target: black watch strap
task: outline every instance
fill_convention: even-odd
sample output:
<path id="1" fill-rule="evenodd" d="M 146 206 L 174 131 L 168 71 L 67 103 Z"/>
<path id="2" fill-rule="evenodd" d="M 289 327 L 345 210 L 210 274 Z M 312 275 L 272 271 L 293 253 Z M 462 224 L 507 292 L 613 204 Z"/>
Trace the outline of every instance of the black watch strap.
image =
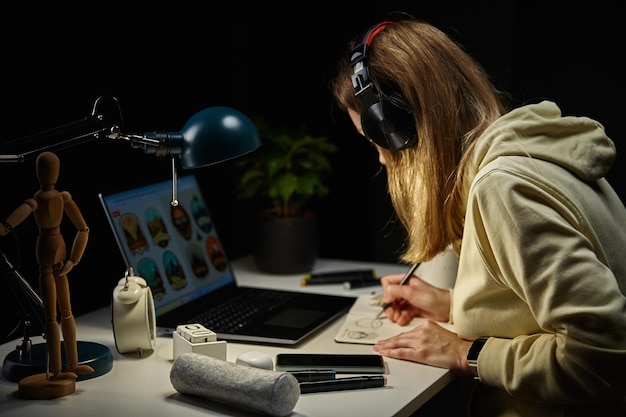
<path id="1" fill-rule="evenodd" d="M 467 360 L 470 367 L 474 375 L 474 377 L 478 379 L 479 376 L 478 371 L 478 358 L 481 351 L 488 338 L 486 337 L 481 337 L 474 340 L 468 352 L 467 356 Z"/>

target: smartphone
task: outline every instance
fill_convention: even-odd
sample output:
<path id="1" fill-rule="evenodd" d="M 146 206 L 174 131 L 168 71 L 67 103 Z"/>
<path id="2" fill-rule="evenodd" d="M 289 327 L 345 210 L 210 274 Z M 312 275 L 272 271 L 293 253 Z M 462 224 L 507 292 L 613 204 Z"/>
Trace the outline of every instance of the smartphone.
<path id="1" fill-rule="evenodd" d="M 385 372 L 385 365 L 382 355 L 374 354 L 324 354 L 302 353 L 282 353 L 276 355 L 275 370 L 280 371 L 325 370 L 333 370 L 337 373 L 367 373 L 380 374 Z"/>

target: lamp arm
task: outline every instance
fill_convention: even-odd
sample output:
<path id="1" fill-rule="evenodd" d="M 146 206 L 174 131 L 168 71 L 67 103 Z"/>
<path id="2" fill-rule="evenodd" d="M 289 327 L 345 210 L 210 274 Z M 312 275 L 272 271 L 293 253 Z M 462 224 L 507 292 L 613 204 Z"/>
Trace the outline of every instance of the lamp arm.
<path id="1" fill-rule="evenodd" d="M 149 132 L 141 136 L 133 134 L 122 134 L 120 133 L 108 135 L 110 139 L 124 140 L 130 143 L 132 148 L 143 148 L 146 154 L 153 154 L 159 157 L 181 154 L 182 150 L 183 138 L 182 134 L 174 132 Z"/>
<path id="2" fill-rule="evenodd" d="M 43 308 L 43 301 L 27 281 L 12 264 L 4 253 L 0 250 L 0 272 L 4 277 L 20 308 L 21 316 L 24 328 L 24 338 L 20 352 L 20 356 L 24 355 L 28 356 L 30 352 L 28 348 L 29 344 L 29 336 L 33 336 L 30 326 L 36 321 L 36 328 L 42 332 L 45 327 L 45 322 Z M 7 339 L 14 335 L 10 334 Z M 2 339 L 2 344 L 6 341 Z"/>
<path id="3" fill-rule="evenodd" d="M 134 148 L 144 148 L 145 154 L 153 154 L 159 157 L 180 154 L 182 150 L 183 138 L 182 134 L 174 132 L 164 133 L 156 132 L 146 133 L 142 136 L 133 134 L 123 134 L 117 125 L 108 123 L 101 115 L 91 115 L 83 119 L 14 140 L 6 142 L 0 150 L 0 163 L 8 163 L 21 162 L 36 156 L 43 151 L 55 151 L 101 138 L 126 141 Z"/>
<path id="4" fill-rule="evenodd" d="M 237 157 L 256 149 L 262 144 L 256 128 L 250 119 L 235 109 L 219 106 L 209 108 L 199 111 L 189 119 L 180 132 L 152 132 L 141 135 L 123 134 L 119 126 L 110 122 L 98 113 L 98 106 L 102 99 L 109 98 L 119 105 L 115 97 L 101 96 L 94 103 L 91 114 L 84 119 L 28 136 L 5 142 L 0 144 L 0 163 L 20 162 L 37 155 L 44 151 L 54 151 L 101 138 L 128 141 L 134 149 L 143 147 L 145 154 L 153 154 L 158 157 L 167 156 L 178 157 L 183 168 L 195 168 L 213 164 Z M 120 110 L 120 124 L 122 119 Z"/>
<path id="5" fill-rule="evenodd" d="M 176 161 L 175 156 L 182 152 L 184 138 L 182 134 L 173 132 L 164 133 L 158 132 L 145 133 L 141 136 L 132 134 L 128 135 L 124 134 L 108 135 L 112 139 L 123 140 L 129 142 L 133 148 L 139 148 L 143 147 L 145 154 L 153 154 L 159 157 L 171 156 L 172 178 L 172 199 L 170 203 L 173 207 L 179 204 L 177 196 L 177 180 Z"/>
<path id="6" fill-rule="evenodd" d="M 37 133 L 3 143 L 0 149 L 0 163 L 9 163 L 22 162 L 28 159 L 36 156 L 43 151 L 55 151 L 97 139 L 105 137 L 113 139 L 119 136 L 119 126 L 109 123 L 100 115 L 91 115 L 80 120 L 63 125 Z"/>

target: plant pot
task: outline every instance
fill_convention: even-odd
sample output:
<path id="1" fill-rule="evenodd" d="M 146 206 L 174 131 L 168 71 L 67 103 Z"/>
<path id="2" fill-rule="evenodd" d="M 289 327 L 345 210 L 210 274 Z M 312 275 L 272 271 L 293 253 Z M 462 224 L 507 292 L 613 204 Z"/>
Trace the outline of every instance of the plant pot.
<path id="1" fill-rule="evenodd" d="M 310 214 L 298 217 L 283 218 L 267 216 L 259 218 L 257 237 L 254 248 L 253 255 L 256 264 L 259 269 L 265 272 L 277 274 L 297 274 L 310 272 L 317 257 L 317 233 L 314 215 Z"/>

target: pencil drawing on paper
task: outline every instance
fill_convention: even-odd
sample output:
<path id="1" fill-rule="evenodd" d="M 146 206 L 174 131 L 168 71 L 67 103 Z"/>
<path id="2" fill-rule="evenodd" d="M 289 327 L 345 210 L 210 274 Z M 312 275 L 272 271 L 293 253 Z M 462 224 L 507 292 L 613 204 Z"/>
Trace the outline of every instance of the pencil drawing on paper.
<path id="1" fill-rule="evenodd" d="M 374 344 L 378 341 L 388 338 L 409 330 L 422 323 L 424 319 L 417 317 L 407 326 L 400 326 L 390 320 L 385 316 L 376 319 L 380 309 L 380 305 L 370 303 L 372 295 L 360 295 L 357 299 L 347 315 L 335 338 L 335 342 L 365 344 Z M 452 328 L 446 322 L 443 327 Z"/>
<path id="2" fill-rule="evenodd" d="M 374 318 L 362 317 L 353 321 L 354 328 L 345 328 L 343 334 L 344 338 L 355 340 L 368 341 L 376 341 L 381 336 L 375 330 L 381 327 L 383 324 L 382 320 Z"/>
<path id="3" fill-rule="evenodd" d="M 362 341 L 375 341 L 380 337 L 376 332 L 363 330 L 351 329 L 345 329 L 345 333 L 343 335 L 343 339 L 349 339 L 353 341 L 361 340 Z M 341 339 L 341 334 L 337 336 Z"/>
<path id="4" fill-rule="evenodd" d="M 355 320 L 354 324 L 358 327 L 368 328 L 375 329 L 380 328 L 383 324 L 382 320 L 375 318 L 362 318 Z"/>

